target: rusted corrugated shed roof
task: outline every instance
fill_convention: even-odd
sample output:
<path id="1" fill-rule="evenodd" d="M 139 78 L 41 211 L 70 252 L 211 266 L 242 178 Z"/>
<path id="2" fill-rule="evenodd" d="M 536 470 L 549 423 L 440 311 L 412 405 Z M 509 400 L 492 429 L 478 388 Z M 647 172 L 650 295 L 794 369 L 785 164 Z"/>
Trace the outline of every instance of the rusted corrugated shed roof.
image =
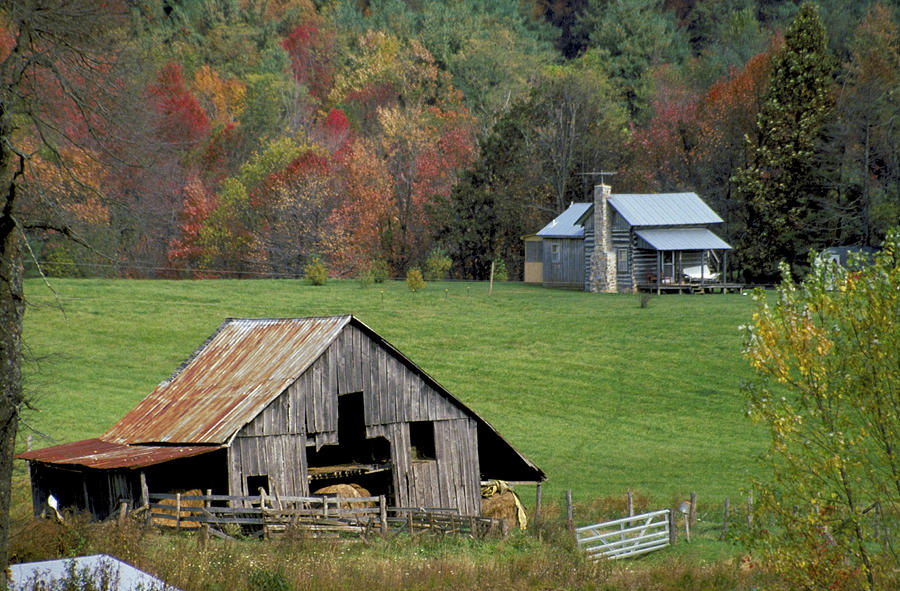
<path id="1" fill-rule="evenodd" d="M 20 459 L 56 464 L 67 464 L 84 466 L 97 469 L 138 468 L 163 463 L 174 459 L 190 457 L 217 450 L 221 446 L 149 446 L 137 445 L 133 446 L 114 443 L 95 438 L 63 444 L 38 450 L 28 451 L 15 456 Z"/>
<path id="2" fill-rule="evenodd" d="M 321 318 L 281 319 L 228 319 L 219 328 L 212 338 L 202 346 L 182 369 L 160 385 L 101 437 L 105 440 L 125 444 L 144 443 L 223 444 L 235 433 L 258 414 L 319 357 L 351 319 L 350 315 Z"/>

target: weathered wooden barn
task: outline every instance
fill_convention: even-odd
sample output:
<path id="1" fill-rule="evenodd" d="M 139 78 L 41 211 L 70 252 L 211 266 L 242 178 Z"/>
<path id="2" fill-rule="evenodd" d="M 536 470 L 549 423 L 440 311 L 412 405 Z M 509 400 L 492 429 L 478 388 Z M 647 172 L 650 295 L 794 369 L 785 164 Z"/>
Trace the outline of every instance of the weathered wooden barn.
<path id="1" fill-rule="evenodd" d="M 543 286 L 576 288 L 594 292 L 630 292 L 638 290 L 659 290 L 726 287 L 727 254 L 732 248 L 709 228 L 722 223 L 722 219 L 694 193 L 642 194 L 611 194 L 609 185 L 597 185 L 593 202 L 573 204 L 536 234 L 541 240 Z M 534 239 L 525 248 L 535 251 Z"/>
<path id="2" fill-rule="evenodd" d="M 86 510 L 99 519 L 111 514 L 122 500 L 138 507 L 144 493 L 210 488 L 214 494 L 253 495 L 261 487 L 271 494 L 306 496 L 321 486 L 351 482 L 365 487 L 374 495 L 385 494 L 393 506 L 454 508 L 464 515 L 480 514 L 480 482 L 489 478 L 536 483 L 545 479 L 543 472 L 508 443 L 494 428 L 358 319 L 348 316 L 292 319 L 228 319 L 171 375 L 101 437 L 19 454 L 30 463 L 34 512 L 39 512 L 52 493 L 62 506 Z"/>

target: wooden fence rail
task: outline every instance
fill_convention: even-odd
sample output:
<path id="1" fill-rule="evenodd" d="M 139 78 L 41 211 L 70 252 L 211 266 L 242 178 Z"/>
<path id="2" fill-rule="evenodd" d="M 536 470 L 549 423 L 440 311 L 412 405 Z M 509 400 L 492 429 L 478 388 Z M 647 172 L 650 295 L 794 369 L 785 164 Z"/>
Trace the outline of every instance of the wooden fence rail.
<path id="1" fill-rule="evenodd" d="M 221 537 L 230 524 L 248 531 L 253 535 L 266 537 L 294 528 L 310 535 L 333 535 L 339 533 L 350 533 L 364 536 L 369 533 L 430 532 L 445 534 L 459 534 L 481 537 L 500 530 L 499 521 L 488 518 L 460 515 L 457 509 L 441 508 L 389 507 L 384 496 L 345 498 L 325 496 L 298 497 L 211 495 L 190 495 L 149 493 L 147 519 L 158 525 L 182 529 L 210 528 L 210 532 Z"/>
<path id="2" fill-rule="evenodd" d="M 669 545 L 669 534 L 670 510 L 666 509 L 578 528 L 575 531 L 578 548 L 586 553 L 593 560 L 604 558 L 616 559 L 644 554 Z"/>

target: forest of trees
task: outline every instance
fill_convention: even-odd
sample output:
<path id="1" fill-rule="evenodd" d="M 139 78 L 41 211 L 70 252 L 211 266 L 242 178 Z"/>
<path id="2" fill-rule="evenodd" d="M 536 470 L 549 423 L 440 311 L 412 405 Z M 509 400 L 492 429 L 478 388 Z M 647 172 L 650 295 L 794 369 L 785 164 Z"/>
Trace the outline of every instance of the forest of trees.
<path id="1" fill-rule="evenodd" d="M 817 7 L 790 0 L 461 0 L 445 3 L 402 0 L 122 0 L 108 3 L 120 17 L 108 48 L 95 48 L 90 58 L 102 83 L 78 74 L 76 59 L 27 66 L 17 74 L 31 80 L 18 98 L 39 97 L 43 124 L 19 127 L 13 142 L 22 164 L 15 181 L 28 250 L 48 274 L 141 277 L 297 277 L 313 257 L 322 258 L 333 276 L 356 276 L 379 263 L 398 276 L 437 250 L 452 258 L 454 277 L 485 278 L 493 260 L 503 259 L 513 279 L 522 273 L 522 235 L 536 230 L 574 201 L 586 200 L 597 171 L 615 171 L 614 192 L 696 191 L 725 219 L 724 238 L 736 247 L 736 268 L 748 282 L 773 280 L 780 259 L 802 272 L 809 250 L 834 245 L 878 245 L 900 218 L 900 46 L 898 2 L 821 1 Z M 26 41 L 8 9 L 0 11 L 0 59 L 8 63 Z M 39 11 L 45 2 L 16 3 Z M 29 55 L 38 56 L 47 48 L 37 43 Z M 89 101 L 70 100 L 84 90 Z"/>

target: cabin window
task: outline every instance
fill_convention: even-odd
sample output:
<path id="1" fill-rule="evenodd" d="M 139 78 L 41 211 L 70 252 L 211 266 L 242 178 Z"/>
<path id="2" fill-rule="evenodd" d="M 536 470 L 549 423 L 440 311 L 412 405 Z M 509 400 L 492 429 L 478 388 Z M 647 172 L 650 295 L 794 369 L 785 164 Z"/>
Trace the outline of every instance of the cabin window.
<path id="1" fill-rule="evenodd" d="M 617 260 L 617 268 L 618 272 L 626 272 L 628 268 L 628 248 L 616 248 Z"/>
<path id="2" fill-rule="evenodd" d="M 264 474 L 265 475 L 259 475 L 247 476 L 247 493 L 251 496 L 258 494 L 260 487 L 269 495 L 269 476 Z"/>
<path id="3" fill-rule="evenodd" d="M 551 263 L 560 263 L 560 243 L 551 243 L 550 247 L 551 255 Z"/>
<path id="4" fill-rule="evenodd" d="M 412 460 L 436 460 L 435 446 L 434 425 L 432 421 L 416 421 L 409 423 L 409 429 L 411 452 Z"/>

